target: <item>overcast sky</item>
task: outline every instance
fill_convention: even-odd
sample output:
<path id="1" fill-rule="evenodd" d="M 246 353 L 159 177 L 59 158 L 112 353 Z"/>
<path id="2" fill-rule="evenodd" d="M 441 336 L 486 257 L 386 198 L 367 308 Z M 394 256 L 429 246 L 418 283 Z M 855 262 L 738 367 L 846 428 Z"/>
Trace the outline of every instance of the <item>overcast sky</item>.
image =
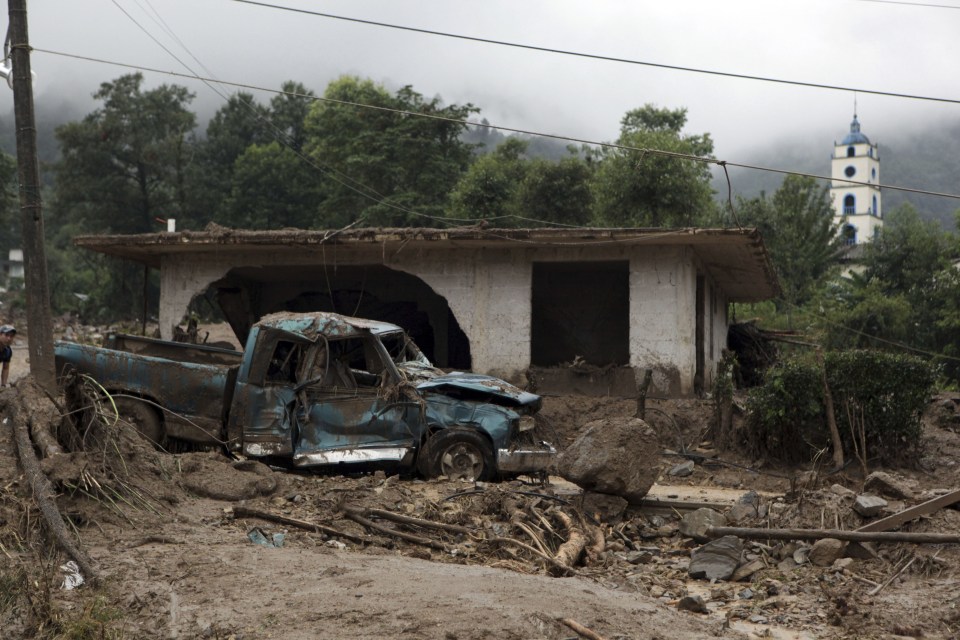
<path id="1" fill-rule="evenodd" d="M 737 162 L 738 154 L 801 138 L 823 139 L 825 157 L 848 129 L 854 106 L 853 93 L 662 69 L 461 40 L 218 0 L 28 0 L 30 40 L 33 47 L 145 67 L 189 73 L 159 42 L 201 75 L 275 89 L 286 79 L 298 80 L 319 94 L 339 74 L 356 74 L 382 83 L 392 90 L 407 84 L 428 97 L 439 96 L 447 103 L 473 103 L 492 124 L 597 141 L 615 140 L 623 113 L 646 103 L 688 110 L 687 133 L 711 133 L 719 158 Z M 933 0 L 908 6 L 876 0 L 550 0 L 489 0 L 478 2 L 419 0 L 266 0 L 275 4 L 348 17 L 487 39 L 674 66 L 956 100 L 960 99 L 960 0 Z M 32 55 L 37 102 L 79 102 L 84 113 L 95 107 L 90 96 L 101 83 L 133 70 L 39 52 Z M 918 127 L 960 118 L 960 104 L 860 94 L 857 101 L 863 132 L 879 143 Z M 145 72 L 147 87 L 168 83 L 184 84 L 197 94 L 193 108 L 209 117 L 223 99 L 201 82 Z M 1 91 L 0 110 L 10 111 L 12 92 Z M 254 91 L 266 103 L 272 95 Z"/>

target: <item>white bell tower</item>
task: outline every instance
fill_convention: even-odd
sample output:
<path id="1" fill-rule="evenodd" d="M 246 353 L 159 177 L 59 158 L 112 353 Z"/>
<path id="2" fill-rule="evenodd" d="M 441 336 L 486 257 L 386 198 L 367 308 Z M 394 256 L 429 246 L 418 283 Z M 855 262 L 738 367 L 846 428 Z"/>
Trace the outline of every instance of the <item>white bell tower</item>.
<path id="1" fill-rule="evenodd" d="M 832 158 L 832 178 L 830 191 L 834 213 L 834 223 L 839 225 L 841 237 L 850 245 L 860 244 L 872 241 L 878 234 L 883 225 L 879 176 L 879 158 L 878 145 L 870 143 L 869 139 L 860 130 L 860 124 L 855 113 L 849 133 L 840 143 L 835 142 Z"/>

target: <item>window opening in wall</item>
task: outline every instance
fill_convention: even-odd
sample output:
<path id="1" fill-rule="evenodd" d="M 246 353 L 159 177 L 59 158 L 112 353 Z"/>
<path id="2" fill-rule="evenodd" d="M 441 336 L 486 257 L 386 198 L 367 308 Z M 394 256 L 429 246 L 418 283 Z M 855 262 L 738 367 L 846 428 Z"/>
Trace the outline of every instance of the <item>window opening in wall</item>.
<path id="1" fill-rule="evenodd" d="M 629 363 L 629 261 L 594 262 L 539 262 L 532 265 L 531 365 L 548 367 L 574 361 L 577 356 L 587 363 L 602 366 L 610 364 L 625 365 Z"/>
<path id="2" fill-rule="evenodd" d="M 849 194 L 844 197 L 843 206 L 843 214 L 855 214 L 855 196 Z"/>

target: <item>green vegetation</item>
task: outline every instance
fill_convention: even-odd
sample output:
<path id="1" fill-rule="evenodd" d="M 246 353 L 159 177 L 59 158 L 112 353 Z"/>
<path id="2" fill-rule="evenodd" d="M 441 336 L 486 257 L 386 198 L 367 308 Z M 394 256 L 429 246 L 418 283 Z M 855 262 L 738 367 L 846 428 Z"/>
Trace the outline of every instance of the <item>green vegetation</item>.
<path id="1" fill-rule="evenodd" d="M 906 204 L 887 214 L 883 234 L 865 250 L 860 271 L 844 276 L 827 190 L 810 177 L 786 176 L 769 197 L 736 198 L 735 212 L 717 200 L 710 183 L 713 142 L 709 133 L 686 133 L 687 110 L 644 105 L 624 113 L 614 146 L 567 148 L 554 140 L 525 138 L 470 124 L 481 112 L 475 105 L 445 104 L 440 97 L 427 98 L 408 86 L 392 91 L 368 79 L 344 76 L 328 84 L 320 98 L 302 84 L 290 81 L 267 103 L 244 91 L 232 95 L 201 131 L 191 107 L 192 93 L 174 84 L 145 89 L 141 74 L 130 74 L 102 84 L 94 96 L 99 105 L 90 114 L 56 128 L 57 150 L 45 199 L 52 302 L 56 312 L 73 312 L 90 321 L 142 316 L 144 291 L 151 305 L 157 298 L 157 275 L 118 260 L 74 249 L 70 240 L 78 234 L 139 233 L 163 230 L 166 218 L 176 218 L 178 229 L 201 229 L 212 223 L 246 229 L 291 227 L 321 229 L 355 226 L 436 226 L 486 224 L 499 227 L 530 227 L 547 225 L 668 227 L 744 225 L 760 228 L 784 293 L 777 301 L 735 308 L 733 316 L 743 321 L 758 316 L 763 327 L 793 330 L 831 350 L 866 348 L 917 354 L 938 366 L 943 383 L 957 385 L 960 375 L 960 271 L 953 265 L 960 255 L 960 240 Z M 9 156 L 0 156 L 0 220 L 9 249 L 18 235 L 15 164 Z M 17 303 L 16 292 L 7 295 L 8 305 Z"/>
<path id="2" fill-rule="evenodd" d="M 921 444 L 920 416 L 929 398 L 935 379 L 935 370 L 927 361 L 913 356 L 864 350 L 827 352 L 823 361 L 835 409 L 835 417 L 845 450 L 851 457 L 862 456 L 865 460 L 878 459 L 885 463 L 902 463 L 916 458 Z M 740 444 L 753 454 L 794 463 L 804 462 L 816 457 L 818 452 L 830 447 L 830 442 L 824 398 L 823 370 L 810 353 L 785 359 L 768 371 L 763 384 L 752 391 L 749 397 L 749 417 Z M 865 444 L 865 453 L 858 448 Z"/>

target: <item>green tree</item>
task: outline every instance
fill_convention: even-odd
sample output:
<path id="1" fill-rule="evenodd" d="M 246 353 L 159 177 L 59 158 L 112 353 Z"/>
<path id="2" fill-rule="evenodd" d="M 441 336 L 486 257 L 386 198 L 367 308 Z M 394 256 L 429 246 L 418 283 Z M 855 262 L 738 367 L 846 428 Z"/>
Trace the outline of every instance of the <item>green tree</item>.
<path id="1" fill-rule="evenodd" d="M 942 231 L 936 222 L 924 222 L 916 210 L 908 204 L 888 213 L 878 238 L 864 249 L 864 271 L 829 289 L 820 302 L 827 313 L 824 332 L 829 345 L 861 345 L 892 350 L 911 349 L 933 355 L 931 359 L 943 365 L 944 374 L 956 382 L 960 378 L 960 306 L 960 275 L 953 263 L 960 254 L 960 245 L 956 235 Z"/>
<path id="2" fill-rule="evenodd" d="M 186 164 L 190 154 L 190 135 L 195 125 L 195 116 L 187 107 L 193 96 L 183 87 L 164 85 L 144 92 L 141 88 L 143 77 L 138 73 L 123 76 L 112 82 L 103 83 L 94 96 L 103 105 L 78 122 L 71 122 L 57 128 L 56 135 L 61 145 L 62 159 L 55 165 L 56 179 L 54 198 L 58 213 L 80 223 L 83 232 L 140 233 L 157 229 L 155 218 L 180 217 L 185 212 L 186 190 L 185 180 Z"/>
<path id="3" fill-rule="evenodd" d="M 510 136 L 491 152 L 478 158 L 463 175 L 450 196 L 450 214 L 454 217 L 465 219 L 480 219 L 491 220 L 495 226 L 517 226 L 517 215 L 521 214 L 517 207 L 517 198 L 525 173 L 524 153 L 527 147 L 526 141 Z"/>
<path id="4" fill-rule="evenodd" d="M 317 211 L 322 200 L 317 170 L 294 150 L 277 142 L 262 145 L 252 145 L 235 161 L 231 191 L 225 207 L 234 226 L 242 228 L 261 229 L 285 227 L 310 228 L 317 225 Z"/>
<path id="5" fill-rule="evenodd" d="M 534 227 L 550 223 L 583 225 L 590 222 L 592 195 L 590 187 L 591 171 L 586 161 L 575 154 L 557 161 L 527 157 L 528 141 L 517 137 L 508 137 L 490 153 L 478 158 L 462 177 L 450 198 L 450 212 L 452 216 L 464 219 L 490 219 L 494 225 L 504 227 Z"/>
<path id="6" fill-rule="evenodd" d="M 253 95 L 242 91 L 230 96 L 226 104 L 217 111 L 208 124 L 205 137 L 197 146 L 196 160 L 192 165 L 190 175 L 191 206 L 194 219 L 202 226 L 210 220 L 230 226 L 240 226 L 231 217 L 231 211 L 226 205 L 231 189 L 235 163 L 251 145 L 263 143 L 273 139 L 270 129 L 267 108 L 257 103 Z"/>
<path id="7" fill-rule="evenodd" d="M 592 194 L 591 187 L 592 171 L 587 163 L 581 157 L 567 157 L 556 162 L 542 159 L 531 160 L 526 167 L 526 174 L 519 186 L 517 209 L 526 220 L 527 225 L 536 226 L 543 222 L 582 226 L 588 224 L 591 218 Z"/>
<path id="8" fill-rule="evenodd" d="M 711 172 L 706 162 L 662 155 L 653 150 L 712 159 L 713 142 L 709 134 L 689 135 L 681 133 L 686 121 L 686 109 L 669 110 L 648 104 L 626 114 L 621 121 L 621 132 L 616 144 L 632 149 L 604 148 L 596 152 L 599 163 L 593 182 L 595 217 L 598 223 L 608 226 L 669 227 L 695 226 L 713 222 L 718 218 L 710 184 Z"/>
<path id="9" fill-rule="evenodd" d="M 392 226 L 423 225 L 421 214 L 444 217 L 447 197 L 472 159 L 472 146 L 461 141 L 460 136 L 467 126 L 466 119 L 478 110 L 471 105 L 442 105 L 439 98 L 428 100 L 408 86 L 391 95 L 383 86 L 356 77 L 344 76 L 330 83 L 323 96 L 331 101 L 314 103 L 306 122 L 307 141 L 305 148 L 316 164 L 323 169 L 324 189 L 327 195 L 319 211 L 328 225 L 336 226 L 361 219 L 364 224 Z M 411 117 L 401 111 L 433 116 L 437 118 Z"/>
<path id="10" fill-rule="evenodd" d="M 271 99 L 269 117 L 272 130 L 278 135 L 277 139 L 283 144 L 298 153 L 302 152 L 306 139 L 306 119 L 312 105 L 315 101 L 315 94 L 300 83 L 292 81 L 287 81 L 281 86 L 282 92 Z"/>
<path id="11" fill-rule="evenodd" d="M 738 218 L 743 225 L 756 227 L 762 234 L 781 284 L 783 299 L 778 308 L 786 303 L 791 311 L 807 302 L 824 281 L 835 272 L 840 245 L 833 219 L 833 212 L 827 187 L 818 187 L 815 178 L 788 175 L 769 201 L 764 193 L 758 198 L 738 201 Z"/>

